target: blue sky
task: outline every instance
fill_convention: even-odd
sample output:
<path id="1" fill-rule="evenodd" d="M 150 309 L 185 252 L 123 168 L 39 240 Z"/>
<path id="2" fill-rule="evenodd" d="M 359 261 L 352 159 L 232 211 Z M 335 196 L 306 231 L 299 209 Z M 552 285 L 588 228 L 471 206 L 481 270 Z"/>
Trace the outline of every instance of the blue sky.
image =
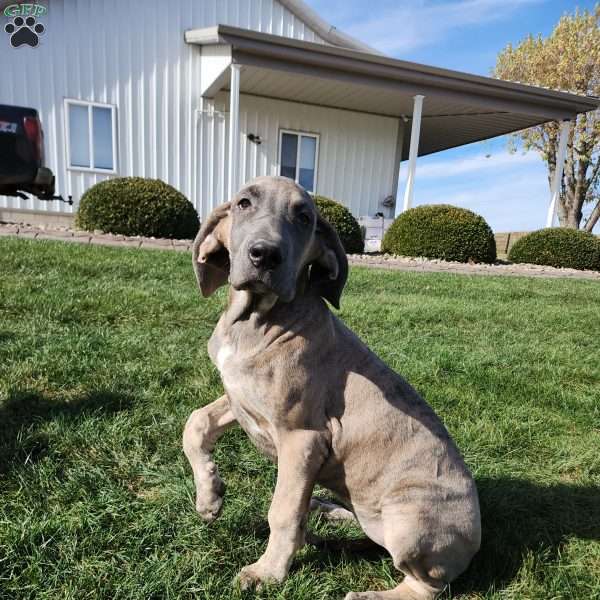
<path id="1" fill-rule="evenodd" d="M 509 43 L 516 43 L 530 33 L 548 35 L 562 15 L 578 8 L 593 10 L 594 1 L 573 2 L 554 0 L 372 0 L 306 0 L 328 22 L 383 52 L 397 58 L 489 76 L 498 52 Z M 509 155 L 506 138 L 502 137 L 423 157 L 418 160 L 415 188 L 415 204 L 450 203 L 471 209 L 484 216 L 495 231 L 533 230 L 544 226 L 549 195 L 546 166 L 536 153 Z M 406 168 L 403 163 L 399 191 L 400 199 L 403 195 Z"/>

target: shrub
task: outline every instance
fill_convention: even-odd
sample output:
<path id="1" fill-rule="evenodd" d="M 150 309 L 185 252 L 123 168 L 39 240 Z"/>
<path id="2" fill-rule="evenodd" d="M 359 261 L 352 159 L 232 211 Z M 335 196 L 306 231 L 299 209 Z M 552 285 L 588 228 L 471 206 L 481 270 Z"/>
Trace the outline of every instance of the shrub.
<path id="1" fill-rule="evenodd" d="M 361 231 L 360 225 L 348 209 L 339 203 L 323 196 L 314 196 L 315 203 L 321 215 L 333 226 L 337 233 L 346 252 L 350 254 L 362 253 L 364 249 L 364 243 Z"/>
<path id="2" fill-rule="evenodd" d="M 496 260 L 496 248 L 493 232 L 485 220 L 480 216 L 468 210 L 448 205 L 424 205 L 403 212 L 392 224 L 384 236 L 382 247 L 383 252 L 407 256 L 420 256 L 462 262 L 478 262 L 491 263 Z"/>
<path id="3" fill-rule="evenodd" d="M 185 196 L 171 186 L 159 180 L 136 177 L 126 177 L 106 180 L 94 185 L 83 194 L 76 218 L 76 226 L 86 230 L 100 229 L 105 232 L 126 235 L 136 235 L 182 239 L 194 238 L 199 228 L 199 219 L 194 207 Z"/>
<path id="4" fill-rule="evenodd" d="M 517 240 L 509 252 L 509 260 L 516 263 L 527 263 L 557 267 L 579 269 L 600 270 L 600 239 L 590 233 L 574 229 L 556 228 L 549 228 L 530 233 Z"/>

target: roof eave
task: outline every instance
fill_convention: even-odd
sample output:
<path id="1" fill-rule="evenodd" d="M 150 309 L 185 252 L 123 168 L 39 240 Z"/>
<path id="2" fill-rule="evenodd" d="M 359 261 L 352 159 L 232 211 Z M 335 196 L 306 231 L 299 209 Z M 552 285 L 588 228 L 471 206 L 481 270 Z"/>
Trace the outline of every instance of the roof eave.
<path id="1" fill-rule="evenodd" d="M 412 86 L 423 92 L 449 94 L 486 98 L 500 107 L 505 103 L 511 104 L 527 113 L 536 114 L 549 120 L 573 118 L 576 114 L 597 109 L 600 105 L 600 99 L 542 88 L 408 62 L 349 49 L 308 42 L 222 25 L 205 29 L 185 31 L 185 42 L 202 45 L 219 44 L 230 44 L 234 51 L 234 61 L 240 62 L 249 61 L 258 64 L 278 61 L 282 65 L 289 65 L 290 70 L 298 70 L 302 65 L 310 69 L 350 74 L 367 82 L 376 79 L 399 85 Z"/>

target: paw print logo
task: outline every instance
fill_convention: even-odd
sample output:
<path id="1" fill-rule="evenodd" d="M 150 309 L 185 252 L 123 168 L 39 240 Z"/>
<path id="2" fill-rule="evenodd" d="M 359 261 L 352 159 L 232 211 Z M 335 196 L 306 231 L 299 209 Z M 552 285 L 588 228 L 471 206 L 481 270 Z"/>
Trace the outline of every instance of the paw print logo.
<path id="1" fill-rule="evenodd" d="M 24 45 L 28 45 L 35 48 L 39 42 L 39 35 L 43 34 L 45 30 L 44 25 L 37 22 L 35 17 L 29 16 L 25 18 L 17 16 L 10 22 L 6 24 L 4 28 L 6 33 L 10 35 L 10 43 L 15 48 Z"/>

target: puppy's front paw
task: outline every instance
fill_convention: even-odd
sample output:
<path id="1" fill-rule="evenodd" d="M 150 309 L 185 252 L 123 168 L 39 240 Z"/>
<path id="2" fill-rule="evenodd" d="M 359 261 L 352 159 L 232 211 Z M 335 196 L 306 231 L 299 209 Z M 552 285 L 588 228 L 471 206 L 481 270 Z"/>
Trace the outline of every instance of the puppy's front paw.
<path id="1" fill-rule="evenodd" d="M 198 497 L 196 501 L 196 510 L 204 521 L 208 522 L 212 522 L 219 516 L 222 506 L 223 500 L 223 496 L 218 496 L 209 500 L 203 497 Z"/>
<path id="2" fill-rule="evenodd" d="M 266 570 L 257 562 L 250 565 L 244 566 L 234 580 L 234 584 L 239 586 L 243 591 L 250 588 L 260 589 L 265 584 L 280 583 L 284 578 Z"/>
<path id="3" fill-rule="evenodd" d="M 222 507 L 225 488 L 224 483 L 217 474 L 211 480 L 209 486 L 197 491 L 196 502 L 196 511 L 200 514 L 201 518 L 207 522 L 213 522 L 219 515 Z"/>

